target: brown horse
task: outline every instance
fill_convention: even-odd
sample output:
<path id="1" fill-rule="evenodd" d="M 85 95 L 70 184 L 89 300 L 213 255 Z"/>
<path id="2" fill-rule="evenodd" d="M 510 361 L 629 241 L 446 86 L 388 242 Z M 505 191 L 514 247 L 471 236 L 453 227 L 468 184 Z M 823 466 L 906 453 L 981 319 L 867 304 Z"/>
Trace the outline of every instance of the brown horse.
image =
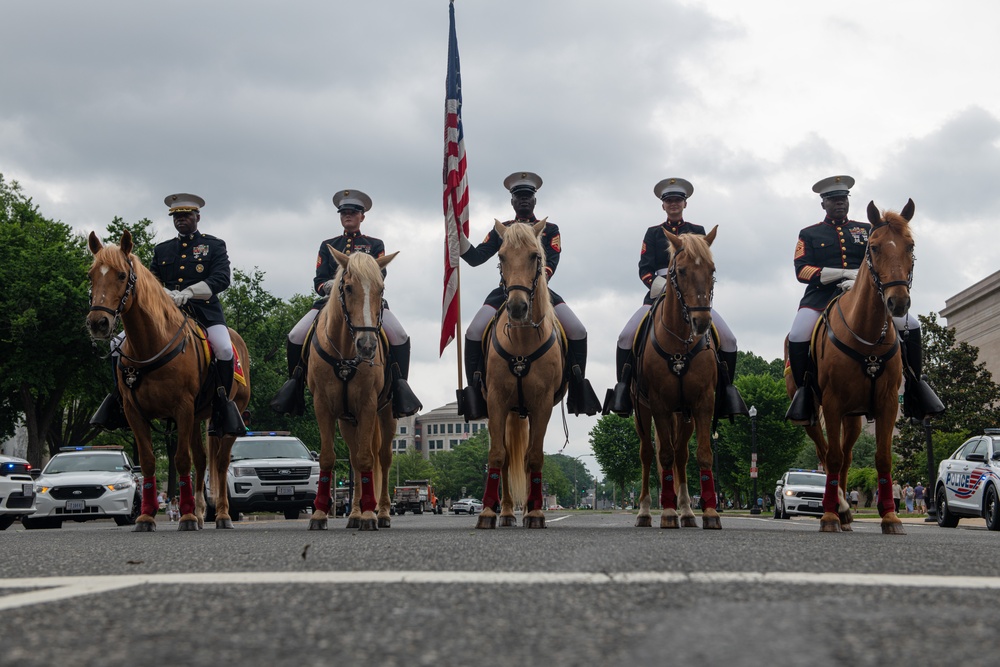
<path id="1" fill-rule="evenodd" d="M 337 424 L 349 448 L 350 459 L 361 494 L 355 495 L 347 527 L 368 530 L 390 527 L 388 483 L 388 472 L 392 458 L 391 443 L 397 429 L 388 395 L 389 383 L 386 377 L 386 352 L 382 340 L 381 320 L 384 285 L 381 271 L 398 253 L 376 258 L 364 253 L 344 254 L 328 246 L 339 265 L 330 299 L 318 315 L 307 353 L 307 378 L 321 435 L 320 476 L 314 510 L 308 530 L 327 530 L 331 501 L 331 480 L 336 458 L 334 447 Z"/>
<path id="2" fill-rule="evenodd" d="M 210 466 L 211 488 L 215 492 L 216 528 L 232 528 L 227 492 L 227 479 L 231 448 L 236 436 L 209 437 L 208 460 L 202 435 L 201 422 L 209 418 L 212 411 L 212 391 L 215 387 L 203 331 L 178 308 L 152 273 L 132 254 L 133 242 L 130 232 L 125 230 L 118 245 L 104 246 L 93 231 L 89 236 L 89 248 L 95 259 L 88 273 L 91 284 L 91 307 L 86 321 L 92 338 L 108 340 L 113 334 L 120 317 L 126 336 L 120 348 L 121 358 L 116 370 L 126 418 L 136 439 L 143 482 L 141 515 L 136 519 L 135 532 L 155 531 L 157 507 L 155 465 L 151 436 L 151 419 L 173 419 L 177 426 L 176 468 L 179 474 L 181 517 L 178 530 L 196 530 L 203 526 L 205 510 L 205 471 Z M 246 345 L 238 334 L 230 328 L 230 335 L 243 369 L 246 383 L 234 382 L 231 397 L 242 412 L 250 398 L 249 361 Z M 196 474 L 193 492 L 190 477 L 192 457 Z"/>
<path id="3" fill-rule="evenodd" d="M 813 340 L 813 354 L 816 364 L 816 399 L 822 422 L 804 427 L 816 445 L 818 457 L 827 474 L 820 531 L 827 532 L 849 531 L 852 518 L 844 490 L 852 458 L 852 449 L 861 431 L 861 415 L 875 420 L 876 444 L 876 465 L 882 533 L 904 534 L 902 523 L 896 513 L 892 495 L 891 466 L 892 433 L 899 409 L 898 392 L 902 377 L 902 364 L 897 333 L 892 318 L 906 315 L 910 305 L 909 291 L 912 278 L 914 241 L 908 224 L 914 213 L 914 204 L 911 198 L 899 214 L 887 210 L 882 217 L 873 201 L 868 205 L 867 214 L 872 226 L 865 258 L 852 288 L 830 304 L 819 322 Z M 786 374 L 786 385 L 791 397 L 797 388 L 791 374 Z"/>
<path id="4" fill-rule="evenodd" d="M 491 529 L 497 527 L 496 506 L 501 505 L 500 522 L 501 527 L 515 526 L 514 508 L 517 503 L 523 507 L 523 525 L 528 528 L 544 528 L 542 477 L 544 437 L 553 407 L 565 392 L 564 351 L 545 276 L 545 255 L 540 239 L 547 221 L 542 220 L 532 226 L 521 224 L 506 226 L 496 220 L 494 229 L 503 240 L 499 252 L 501 280 L 508 298 L 495 319 L 488 344 L 485 390 L 491 443 L 488 455 L 488 475 L 482 510 L 476 528 Z M 498 496 L 502 476 L 502 505 Z"/>
<path id="5" fill-rule="evenodd" d="M 717 353 L 710 333 L 715 267 L 710 248 L 718 233 L 716 226 L 705 236 L 686 234 L 678 236 L 664 231 L 670 243 L 671 257 L 667 275 L 669 284 L 651 310 L 647 336 L 640 340 L 637 352 L 637 373 L 632 386 L 642 465 L 642 485 L 636 527 L 651 527 L 649 479 L 654 453 L 649 422 L 655 423 L 658 466 L 661 476 L 661 528 L 697 527 L 687 483 L 688 442 L 694 430 L 697 441 L 696 457 L 699 466 L 704 529 L 721 529 L 713 478 L 711 436 L 718 372 Z"/>

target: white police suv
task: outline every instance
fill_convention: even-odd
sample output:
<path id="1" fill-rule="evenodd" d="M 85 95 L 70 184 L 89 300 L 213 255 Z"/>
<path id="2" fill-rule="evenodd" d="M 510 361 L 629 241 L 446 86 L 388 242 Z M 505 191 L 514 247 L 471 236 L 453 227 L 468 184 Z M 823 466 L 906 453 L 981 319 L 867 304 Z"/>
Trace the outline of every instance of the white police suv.
<path id="1" fill-rule="evenodd" d="M 794 515 L 822 516 L 824 512 L 822 502 L 825 491 L 826 476 L 824 472 L 812 470 L 792 469 L 782 475 L 776 484 L 775 495 L 774 518 L 787 519 Z"/>
<path id="2" fill-rule="evenodd" d="M 62 448 L 45 466 L 34 484 L 36 510 L 34 514 L 22 518 L 25 529 L 60 528 L 64 520 L 81 521 L 112 518 L 120 526 L 133 525 L 140 512 L 141 503 L 140 484 L 137 477 L 140 473 L 139 467 L 134 465 L 123 449 L 117 446 L 76 446 Z"/>
<path id="3" fill-rule="evenodd" d="M 319 465 L 314 454 L 297 438 L 284 431 L 251 431 L 235 440 L 231 453 L 228 480 L 230 515 L 234 521 L 238 521 L 242 513 L 261 512 L 282 512 L 287 519 L 297 519 L 301 511 L 312 507 L 316 495 L 319 476 Z M 206 480 L 207 521 L 215 521 L 215 511 L 213 495 L 209 486 L 210 480 Z"/>
<path id="4" fill-rule="evenodd" d="M 0 531 L 5 530 L 9 527 L 18 519 L 35 512 L 34 480 L 31 476 L 31 465 L 24 459 L 4 455 L 0 455 Z"/>
<path id="5" fill-rule="evenodd" d="M 940 461 L 933 499 L 939 526 L 951 528 L 956 526 L 962 517 L 980 517 L 985 519 L 988 530 L 1000 530 L 1000 493 L 997 488 L 1000 483 L 1000 429 L 990 428 L 984 430 L 983 434 L 972 437 L 964 443 L 948 458 Z"/>

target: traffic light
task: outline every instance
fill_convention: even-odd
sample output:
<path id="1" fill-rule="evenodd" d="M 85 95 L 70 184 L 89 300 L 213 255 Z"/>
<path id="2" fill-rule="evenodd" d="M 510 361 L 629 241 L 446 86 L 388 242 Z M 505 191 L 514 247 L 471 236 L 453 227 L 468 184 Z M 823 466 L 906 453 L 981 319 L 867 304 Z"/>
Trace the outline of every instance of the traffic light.
<path id="1" fill-rule="evenodd" d="M 338 487 L 342 487 L 344 482 L 343 481 L 342 479 L 338 479 L 337 484 Z"/>

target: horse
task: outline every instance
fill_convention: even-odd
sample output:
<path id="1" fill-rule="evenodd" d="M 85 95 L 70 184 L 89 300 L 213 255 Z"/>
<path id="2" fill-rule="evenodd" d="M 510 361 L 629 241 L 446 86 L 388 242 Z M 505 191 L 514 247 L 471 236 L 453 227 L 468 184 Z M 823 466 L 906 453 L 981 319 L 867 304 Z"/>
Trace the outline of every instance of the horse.
<path id="1" fill-rule="evenodd" d="M 392 457 L 391 443 L 396 431 L 396 419 L 392 414 L 386 359 L 387 349 L 381 327 L 384 286 L 382 270 L 399 252 L 375 258 L 365 253 L 344 254 L 327 245 L 339 265 L 330 298 L 319 313 L 305 350 L 307 379 L 321 436 L 320 475 L 314 508 L 308 530 L 327 530 L 331 504 L 331 480 L 336 458 L 334 447 L 337 423 L 348 446 L 356 483 L 361 489 L 360 499 L 356 493 L 346 527 L 369 531 L 390 527 L 388 473 Z"/>
<path id="2" fill-rule="evenodd" d="M 652 307 L 646 327 L 638 338 L 636 354 L 638 372 L 632 380 L 632 396 L 636 414 L 635 427 L 640 439 L 640 457 L 642 464 L 642 483 L 636 527 L 651 527 L 649 480 L 654 454 L 650 423 L 655 423 L 655 451 L 661 476 L 661 528 L 697 527 L 687 483 L 688 442 L 694 430 L 697 441 L 696 458 L 699 466 L 704 529 L 722 529 L 714 486 L 711 436 L 719 369 L 715 342 L 711 335 L 711 312 L 715 278 L 715 266 L 710 247 L 717 235 L 717 225 L 705 236 L 690 234 L 675 235 L 663 230 L 669 241 L 671 256 L 667 272 L 668 286 Z"/>
<path id="3" fill-rule="evenodd" d="M 868 204 L 867 215 L 872 226 L 865 257 L 853 286 L 830 304 L 819 321 L 813 337 L 813 355 L 816 370 L 813 399 L 819 409 L 820 421 L 804 428 L 815 444 L 819 460 L 827 474 L 820 528 L 821 532 L 851 531 L 852 514 L 844 490 L 852 458 L 852 449 L 861 431 L 861 415 L 875 420 L 876 450 L 875 457 L 879 495 L 878 506 L 883 534 L 905 534 L 892 498 L 891 459 L 892 434 L 899 408 L 898 397 L 903 367 L 898 336 L 892 318 L 906 315 L 910 306 L 910 290 L 914 260 L 914 242 L 909 226 L 915 207 L 911 198 L 899 214 L 890 211 L 880 214 L 873 201 Z M 796 389 L 794 380 L 786 370 L 786 386 L 791 398 Z M 787 338 L 785 356 L 787 368 Z"/>
<path id="4" fill-rule="evenodd" d="M 493 322 L 486 359 L 485 394 L 491 443 L 488 455 L 487 483 L 477 529 L 497 528 L 497 509 L 500 505 L 500 527 L 515 526 L 514 508 L 516 503 L 523 507 L 523 525 L 527 528 L 545 528 L 542 493 L 543 443 L 553 406 L 561 400 L 567 386 L 565 355 L 560 329 L 550 299 L 545 273 L 545 255 L 540 239 L 547 221 L 542 220 L 533 225 L 516 223 L 506 226 L 496 220 L 494 229 L 503 240 L 498 252 L 501 281 L 507 299 Z M 502 477 L 502 504 L 498 497 Z"/>
<path id="5" fill-rule="evenodd" d="M 104 246 L 93 231 L 89 235 L 88 246 L 95 259 L 88 273 L 91 286 L 90 309 L 85 323 L 94 340 L 110 340 L 120 318 L 126 337 L 120 348 L 120 360 L 116 366 L 117 379 L 121 392 L 125 415 L 136 440 L 143 479 L 141 513 L 135 524 L 135 532 L 154 532 L 158 507 L 155 474 L 156 463 L 151 440 L 151 419 L 171 419 L 177 424 L 177 446 L 174 461 L 179 474 L 181 515 L 177 530 L 196 530 L 203 527 L 205 512 L 205 474 L 208 467 L 216 510 L 216 528 L 233 528 L 227 493 L 227 478 L 234 435 L 210 436 L 207 460 L 200 422 L 211 417 L 214 382 L 204 331 L 170 299 L 157 278 L 133 255 L 133 238 L 125 229 L 118 245 Z M 231 397 L 242 412 L 250 399 L 249 360 L 246 344 L 234 330 L 229 331 L 244 374 L 245 384 L 234 380 Z M 195 471 L 194 491 L 189 478 L 193 460 Z"/>

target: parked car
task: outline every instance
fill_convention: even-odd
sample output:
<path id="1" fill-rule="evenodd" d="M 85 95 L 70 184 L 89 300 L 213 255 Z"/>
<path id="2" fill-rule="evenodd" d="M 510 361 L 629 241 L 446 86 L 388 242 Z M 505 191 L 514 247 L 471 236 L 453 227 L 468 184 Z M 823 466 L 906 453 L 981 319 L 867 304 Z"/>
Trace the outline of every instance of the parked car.
<path id="1" fill-rule="evenodd" d="M 35 514 L 21 518 L 25 529 L 60 528 L 64 520 L 81 521 L 112 518 L 119 526 L 133 525 L 141 510 L 141 495 L 140 468 L 134 465 L 126 452 L 119 446 L 76 446 L 62 448 L 44 467 L 34 484 Z"/>
<path id="2" fill-rule="evenodd" d="M 313 507 L 317 491 L 319 476 L 319 464 L 309 449 L 297 438 L 284 431 L 252 432 L 235 439 L 231 452 L 228 480 L 229 515 L 234 521 L 238 521 L 243 513 L 260 512 L 280 512 L 288 519 L 297 519 L 302 511 Z M 215 521 L 215 503 L 209 480 L 206 480 L 206 521 Z"/>
<path id="3" fill-rule="evenodd" d="M 822 516 L 824 512 L 822 504 L 826 483 L 826 474 L 820 471 L 812 470 L 792 469 L 783 474 L 777 482 L 775 491 L 774 518 L 779 519 L 787 519 L 794 515 Z"/>
<path id="4" fill-rule="evenodd" d="M 479 500 L 472 498 L 465 498 L 457 501 L 452 504 L 451 511 L 456 514 L 465 513 L 472 515 L 482 511 L 483 505 Z"/>
<path id="5" fill-rule="evenodd" d="M 35 512 L 34 480 L 31 476 L 31 465 L 24 459 L 0 455 L 0 531 L 5 530 L 12 525 L 15 521 Z"/>
<path id="6" fill-rule="evenodd" d="M 949 457 L 940 462 L 933 500 L 935 504 L 938 526 L 954 528 L 962 517 L 980 517 L 985 519 L 987 528 L 992 531 L 1000 530 L 1000 493 L 997 488 L 1000 483 L 1000 429 L 989 428 L 981 435 L 973 436 L 964 443 Z"/>

